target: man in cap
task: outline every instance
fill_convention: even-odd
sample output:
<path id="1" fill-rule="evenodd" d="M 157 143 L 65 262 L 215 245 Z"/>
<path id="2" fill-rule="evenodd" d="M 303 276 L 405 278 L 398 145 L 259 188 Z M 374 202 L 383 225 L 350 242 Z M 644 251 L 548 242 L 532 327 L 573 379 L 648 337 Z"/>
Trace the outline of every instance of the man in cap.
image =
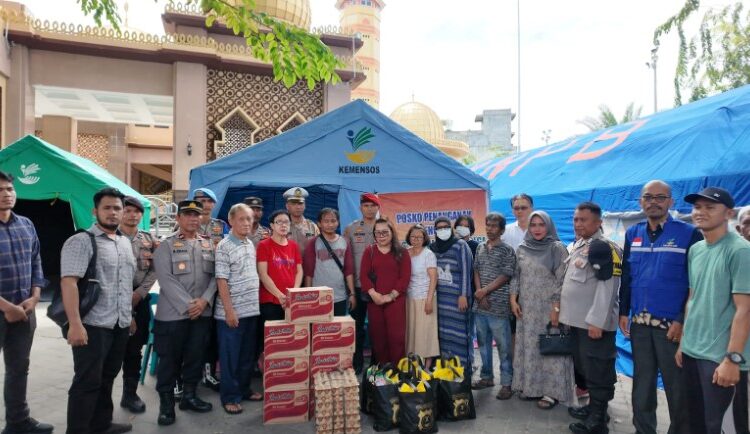
<path id="1" fill-rule="evenodd" d="M 151 314 L 149 304 L 150 296 L 149 292 L 156 281 L 156 275 L 153 265 L 153 254 L 158 244 L 151 234 L 139 229 L 144 211 L 143 205 L 137 198 L 130 196 L 124 196 L 124 212 L 122 221 L 119 227 L 120 232 L 131 241 L 133 253 L 137 264 L 133 285 L 132 301 L 133 317 L 131 324 L 130 336 L 123 361 L 123 392 L 120 405 L 134 413 L 143 413 L 146 409 L 146 405 L 136 393 L 140 377 L 141 361 L 141 349 L 148 341 L 150 318 Z"/>
<path id="2" fill-rule="evenodd" d="M 344 237 L 353 251 L 355 272 L 354 281 L 357 302 L 355 308 L 351 313 L 356 322 L 356 335 L 355 352 L 353 360 L 353 365 L 358 374 L 363 369 L 364 363 L 363 348 L 366 334 L 364 326 L 367 313 L 367 303 L 371 300 L 367 292 L 362 292 L 360 286 L 360 273 L 362 256 L 367 247 L 375 243 L 373 231 L 375 222 L 380 208 L 380 201 L 377 195 L 373 193 L 365 193 L 360 196 L 360 210 L 363 217 L 354 221 L 347 226 L 344 231 Z"/>
<path id="3" fill-rule="evenodd" d="M 217 202 L 216 194 L 210 189 L 206 188 L 199 188 L 193 191 L 193 199 L 201 203 L 203 207 L 200 224 L 199 233 L 210 238 L 215 247 L 229 232 L 229 227 L 227 223 L 220 219 L 211 217 L 212 212 Z"/>
<path id="4" fill-rule="evenodd" d="M 215 250 L 218 244 L 229 232 L 229 225 L 221 219 L 211 217 L 212 212 L 217 202 L 216 194 L 210 188 L 198 188 L 193 193 L 194 200 L 196 200 L 202 204 L 203 210 L 201 217 L 199 233 L 204 236 L 208 237 L 211 241 Z M 211 321 L 208 345 L 204 354 L 203 373 L 202 384 L 216 391 L 220 390 L 220 382 L 216 377 L 216 368 L 218 361 L 218 347 L 217 336 L 215 330 L 215 323 Z M 211 305 L 215 304 L 212 300 Z"/>
<path id="5" fill-rule="evenodd" d="M 180 410 L 192 410 L 198 412 L 209 412 L 212 408 L 211 404 L 199 399 L 196 394 L 196 387 L 201 378 L 201 366 L 211 330 L 212 305 L 217 290 L 214 274 L 214 249 L 210 238 L 199 233 L 202 204 L 194 199 L 179 202 L 177 220 L 179 230 L 161 243 L 154 254 L 154 266 L 161 289 L 154 322 L 154 348 L 160 358 L 157 370 L 157 381 L 156 388 L 160 398 L 159 425 L 171 425 L 175 420 L 173 386 L 181 373 L 184 390 L 179 406 Z"/>
<path id="6" fill-rule="evenodd" d="M 298 187 L 292 187 L 285 192 L 283 196 L 286 201 L 286 208 L 291 217 L 291 225 L 289 238 L 296 242 L 300 251 L 300 255 L 303 256 L 308 240 L 312 239 L 320 234 L 319 228 L 312 220 L 304 218 L 305 205 L 305 201 L 309 194 L 304 188 Z"/>
<path id="7" fill-rule="evenodd" d="M 750 332 L 750 244 L 738 234 L 729 230 L 728 225 L 734 214 L 734 200 L 728 191 L 717 187 L 708 187 L 700 192 L 685 196 L 685 202 L 693 204 L 692 217 L 697 227 L 703 232 L 704 240 L 697 243 L 691 248 L 688 257 L 690 293 L 685 315 L 685 326 L 680 348 L 675 356 L 677 364 L 683 368 L 690 424 L 695 433 L 718 434 L 722 432 L 722 421 L 735 395 L 736 385 L 740 383 L 746 384 L 750 354 L 748 339 Z"/>
<path id="8" fill-rule="evenodd" d="M 263 215 L 263 203 L 262 198 L 251 196 L 244 199 L 243 203 L 249 206 L 253 212 L 253 224 L 250 233 L 248 237 L 256 249 L 259 242 L 269 237 L 270 235 L 270 229 L 261 225 L 260 223 Z"/>
<path id="9" fill-rule="evenodd" d="M 670 186 L 663 181 L 656 180 L 646 183 L 641 191 L 640 206 L 648 219 L 628 228 L 625 235 L 623 271 L 620 293 L 620 328 L 624 335 L 630 337 L 634 364 L 632 393 L 633 425 L 639 434 L 656 434 L 657 374 L 661 372 L 664 384 L 670 416 L 669 434 L 689 432 L 681 369 L 675 363 L 674 358 L 682 332 L 684 309 L 688 294 L 687 258 L 690 247 L 703 238 L 699 230 L 692 225 L 672 218 L 668 211 L 674 203 Z"/>
<path id="10" fill-rule="evenodd" d="M 738 433 L 749 433 L 750 429 L 749 406 L 747 377 L 745 377 L 743 383 L 743 377 L 737 384 L 735 397 L 733 401 L 733 408 L 735 428 Z M 745 206 L 738 211 L 736 230 L 745 240 L 750 241 L 750 206 Z"/>
<path id="11" fill-rule="evenodd" d="M 620 285 L 622 251 L 615 244 L 604 237 L 601 232 L 601 208 L 593 202 L 583 202 L 575 209 L 573 223 L 577 239 L 571 250 L 561 292 L 560 313 L 559 322 L 571 326 L 574 342 L 573 355 L 575 367 L 582 370 L 590 396 L 590 404 L 580 408 L 569 407 L 569 415 L 583 421 L 572 423 L 569 427 L 574 434 L 608 433 L 607 420 L 608 403 L 614 396 L 616 379 L 615 364 L 616 352 L 615 337 L 618 321 L 618 292 Z"/>

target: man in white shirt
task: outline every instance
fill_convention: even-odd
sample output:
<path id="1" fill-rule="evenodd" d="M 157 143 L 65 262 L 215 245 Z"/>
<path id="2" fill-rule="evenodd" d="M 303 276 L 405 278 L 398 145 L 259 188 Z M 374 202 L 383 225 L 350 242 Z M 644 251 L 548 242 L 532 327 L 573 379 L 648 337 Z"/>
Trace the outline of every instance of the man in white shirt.
<path id="1" fill-rule="evenodd" d="M 525 193 L 520 193 L 513 196 L 510 201 L 513 213 L 516 219 L 514 223 L 507 225 L 503 237 L 503 241 L 511 246 L 515 251 L 523 241 L 527 231 L 529 222 L 529 216 L 533 210 L 533 198 Z"/>

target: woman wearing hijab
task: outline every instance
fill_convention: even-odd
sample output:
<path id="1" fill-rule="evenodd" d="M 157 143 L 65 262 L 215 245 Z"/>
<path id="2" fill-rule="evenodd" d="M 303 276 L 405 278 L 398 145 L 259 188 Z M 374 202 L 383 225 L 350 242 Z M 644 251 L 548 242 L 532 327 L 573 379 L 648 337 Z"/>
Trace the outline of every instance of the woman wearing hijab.
<path id="1" fill-rule="evenodd" d="M 527 399 L 537 399 L 537 406 L 541 409 L 552 409 L 559 401 L 569 406 L 576 404 L 573 360 L 571 356 L 541 356 L 538 346 L 538 335 L 545 333 L 547 324 L 551 323 L 553 327 L 559 327 L 559 316 L 560 296 L 568 251 L 559 240 L 555 226 L 548 214 L 543 211 L 534 211 L 530 216 L 529 228 L 523 241 L 516 252 L 517 258 L 515 273 L 511 283 L 511 307 L 517 319 L 516 344 L 513 364 L 514 368 L 513 387 Z"/>
<path id="2" fill-rule="evenodd" d="M 471 334 L 471 317 L 469 308 L 473 299 L 471 286 L 473 261 L 471 250 L 466 242 L 455 237 L 449 218 L 439 217 L 434 224 L 436 239 L 430 246 L 437 259 L 438 280 L 437 287 L 438 315 L 438 334 L 441 355 L 447 357 L 458 356 L 467 372 L 471 371 L 473 356 L 473 341 L 468 338 Z"/>

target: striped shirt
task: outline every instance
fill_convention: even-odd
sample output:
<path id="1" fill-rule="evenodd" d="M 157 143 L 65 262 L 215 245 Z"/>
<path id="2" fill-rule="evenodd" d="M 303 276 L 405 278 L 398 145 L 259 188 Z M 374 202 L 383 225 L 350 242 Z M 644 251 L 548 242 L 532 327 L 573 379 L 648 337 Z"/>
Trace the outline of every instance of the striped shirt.
<path id="1" fill-rule="evenodd" d="M 502 241 L 497 245 L 490 249 L 487 248 L 487 242 L 480 244 L 476 253 L 474 265 L 474 269 L 478 272 L 480 280 L 480 285 L 484 287 L 500 276 L 504 275 L 512 278 L 515 272 L 516 258 L 513 248 L 508 244 Z M 510 316 L 510 300 L 509 282 L 488 295 L 490 306 L 489 310 L 481 307 L 478 300 L 474 300 L 473 311 L 488 315 L 505 318 Z"/>
<path id="2" fill-rule="evenodd" d="M 12 304 L 17 304 L 30 297 L 32 287 L 44 287 L 47 283 L 43 275 L 40 253 L 40 244 L 33 223 L 27 218 L 16 214 L 11 211 L 8 223 L 0 221 L 0 295 Z"/>
<path id="3" fill-rule="evenodd" d="M 227 279 L 232 305 L 238 318 L 250 317 L 259 315 L 259 279 L 256 266 L 256 252 L 252 242 L 247 238 L 241 240 L 231 233 L 218 243 L 215 258 L 215 279 Z M 214 318 L 221 320 L 226 320 L 224 306 L 221 297 L 217 297 Z"/>

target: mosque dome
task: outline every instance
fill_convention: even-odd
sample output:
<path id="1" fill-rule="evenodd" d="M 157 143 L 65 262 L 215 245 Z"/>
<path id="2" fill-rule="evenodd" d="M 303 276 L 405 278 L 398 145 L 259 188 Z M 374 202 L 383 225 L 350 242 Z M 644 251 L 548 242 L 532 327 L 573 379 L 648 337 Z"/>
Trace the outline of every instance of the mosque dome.
<path id="1" fill-rule="evenodd" d="M 469 148 L 467 144 L 461 141 L 446 139 L 442 123 L 439 117 L 432 109 L 425 105 L 416 101 L 412 101 L 399 106 L 391 113 L 390 118 L 417 135 L 421 138 L 455 159 L 459 159 L 465 157 L 469 152 Z"/>
<path id="2" fill-rule="evenodd" d="M 311 21 L 311 9 L 309 0 L 255 0 L 256 12 L 262 12 L 282 21 L 289 23 L 306 30 L 309 30 Z"/>

